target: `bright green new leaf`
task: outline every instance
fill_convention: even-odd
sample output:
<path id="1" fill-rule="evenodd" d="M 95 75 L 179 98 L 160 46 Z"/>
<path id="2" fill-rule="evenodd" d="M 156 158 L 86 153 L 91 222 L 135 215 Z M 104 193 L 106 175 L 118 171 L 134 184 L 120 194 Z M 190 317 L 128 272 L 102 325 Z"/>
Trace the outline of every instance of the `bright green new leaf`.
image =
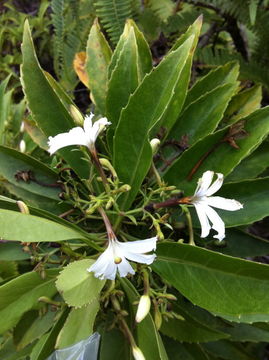
<path id="1" fill-rule="evenodd" d="M 0 231 L 0 235 L 1 239 L 12 241 L 33 242 L 55 242 L 73 239 L 81 239 L 85 238 L 82 233 L 71 228 L 47 219 L 14 211 L 0 209 L 0 220 L 1 224 Z"/>
<path id="2" fill-rule="evenodd" d="M 99 112 L 103 115 L 107 114 L 106 113 L 106 106 L 105 104 L 107 91 L 108 71 L 108 66 L 110 62 L 111 56 L 111 50 L 104 36 L 101 31 L 97 20 L 96 19 L 93 25 L 89 34 L 86 51 L 86 60 L 85 69 L 88 75 L 88 80 L 89 86 L 93 100 L 97 107 Z"/>
<path id="3" fill-rule="evenodd" d="M 154 271 L 156 272 L 172 285 L 193 303 L 218 315 L 224 316 L 239 322 L 246 322 L 269 321 L 269 305 L 265 295 L 269 290 L 269 266 L 255 263 L 223 255 L 193 246 L 174 243 L 160 243 L 157 249 L 157 260 L 151 265 Z"/>
<path id="4" fill-rule="evenodd" d="M 105 280 L 102 280 L 95 278 L 93 273 L 86 270 L 92 265 L 94 261 L 90 259 L 84 259 L 71 263 L 63 269 L 58 278 L 56 284 L 57 288 L 62 295 L 64 299 L 69 306 L 73 306 L 79 308 L 85 305 L 91 304 L 97 301 L 99 297 L 99 294 L 105 284 Z"/>

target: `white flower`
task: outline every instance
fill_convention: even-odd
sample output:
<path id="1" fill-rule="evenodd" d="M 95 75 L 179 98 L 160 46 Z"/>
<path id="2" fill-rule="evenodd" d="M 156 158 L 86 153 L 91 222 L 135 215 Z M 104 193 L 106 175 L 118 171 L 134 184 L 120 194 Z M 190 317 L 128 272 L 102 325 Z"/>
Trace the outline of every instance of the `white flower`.
<path id="1" fill-rule="evenodd" d="M 216 196 L 210 196 L 220 189 L 223 183 L 223 174 L 217 172 L 217 179 L 212 183 L 214 172 L 212 171 L 206 171 L 200 179 L 199 179 L 197 188 L 194 195 L 189 200 L 195 207 L 199 220 L 201 224 L 201 238 L 207 237 L 209 233 L 211 228 L 212 228 L 218 232 L 214 237 L 221 241 L 225 236 L 225 225 L 223 221 L 217 213 L 212 207 L 231 211 L 235 211 L 243 208 L 243 205 L 239 202 L 235 200 Z M 212 224 L 210 226 L 209 220 Z"/>
<path id="2" fill-rule="evenodd" d="M 92 119 L 94 115 L 91 113 L 90 115 L 85 117 L 83 128 L 79 127 L 72 128 L 69 132 L 59 134 L 53 137 L 49 137 L 48 145 L 49 147 L 48 151 L 52 154 L 58 150 L 67 146 L 76 145 L 83 145 L 87 147 L 93 151 L 95 142 L 98 136 L 103 130 L 106 126 L 111 124 L 106 118 L 102 118 L 97 121 L 92 125 Z"/>
<path id="3" fill-rule="evenodd" d="M 22 153 L 25 153 L 26 149 L 26 144 L 24 140 L 22 139 L 19 144 L 19 148 Z"/>
<path id="4" fill-rule="evenodd" d="M 156 249 L 157 236 L 149 239 L 127 242 L 119 242 L 116 238 L 109 240 L 109 244 L 106 250 L 101 254 L 97 260 L 91 267 L 87 269 L 90 272 L 94 272 L 96 277 L 102 279 L 107 279 L 114 280 L 116 276 L 117 270 L 118 270 L 121 277 L 125 277 L 128 273 L 132 274 L 136 273 L 132 267 L 126 259 L 136 262 L 140 263 L 151 264 L 154 260 L 156 256 L 155 254 L 146 255 L 144 254 Z"/>

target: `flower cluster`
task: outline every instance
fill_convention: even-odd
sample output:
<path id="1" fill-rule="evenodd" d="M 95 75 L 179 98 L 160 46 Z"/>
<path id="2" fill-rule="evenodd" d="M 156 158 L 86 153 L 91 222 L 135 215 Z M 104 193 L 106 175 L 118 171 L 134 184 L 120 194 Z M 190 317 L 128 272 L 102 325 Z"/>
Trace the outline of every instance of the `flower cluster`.
<path id="1" fill-rule="evenodd" d="M 157 236 L 147 239 L 128 242 L 122 242 L 118 241 L 111 227 L 107 248 L 99 257 L 95 263 L 87 271 L 93 272 L 97 278 L 114 280 L 118 271 L 120 276 L 124 277 L 135 272 L 133 268 L 129 263 L 128 260 L 149 265 L 153 262 L 156 256 L 155 254 L 146 254 L 156 249 Z M 212 207 L 232 211 L 240 210 L 243 207 L 241 203 L 235 200 L 212 195 L 220 189 L 223 183 L 223 174 L 217 173 L 217 179 L 212 183 L 214 175 L 214 171 L 206 171 L 199 180 L 197 188 L 193 196 L 183 198 L 179 203 L 191 204 L 195 207 L 201 226 L 201 238 L 208 237 L 211 228 L 217 231 L 217 234 L 213 236 L 221 241 L 225 236 L 225 224 L 217 213 Z M 48 142 L 50 155 L 64 147 L 74 145 L 79 145 L 86 146 L 90 151 L 95 153 L 95 142 L 98 136 L 110 123 L 106 118 L 101 118 L 92 124 L 93 115 L 85 117 L 83 128 L 79 127 L 72 128 L 69 132 L 59 134 L 53 137 L 50 137 Z"/>

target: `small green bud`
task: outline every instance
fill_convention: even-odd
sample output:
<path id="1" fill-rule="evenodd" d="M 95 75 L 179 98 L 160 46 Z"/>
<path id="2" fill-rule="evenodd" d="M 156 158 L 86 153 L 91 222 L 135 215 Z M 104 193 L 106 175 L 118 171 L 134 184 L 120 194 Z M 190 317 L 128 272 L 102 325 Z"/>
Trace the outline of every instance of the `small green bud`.
<path id="1" fill-rule="evenodd" d="M 117 178 L 117 174 L 114 168 L 111 163 L 110 163 L 108 159 L 104 158 L 100 158 L 99 160 L 102 166 L 103 167 L 111 172 L 112 175 L 115 180 Z"/>
<path id="2" fill-rule="evenodd" d="M 80 111 L 79 111 L 77 107 L 71 104 L 70 107 L 70 111 L 71 115 L 73 118 L 76 124 L 82 127 L 84 123 L 84 118 Z"/>
<path id="3" fill-rule="evenodd" d="M 162 324 L 162 316 L 158 308 L 156 308 L 154 316 L 155 327 L 156 325 L 157 330 L 159 330 Z"/>

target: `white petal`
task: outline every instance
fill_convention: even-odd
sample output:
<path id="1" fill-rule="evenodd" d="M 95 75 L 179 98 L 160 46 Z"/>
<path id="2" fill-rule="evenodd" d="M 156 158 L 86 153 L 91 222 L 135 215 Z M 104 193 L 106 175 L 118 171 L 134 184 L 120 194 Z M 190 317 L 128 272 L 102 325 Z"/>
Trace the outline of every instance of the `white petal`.
<path id="1" fill-rule="evenodd" d="M 202 178 L 199 179 L 198 182 L 197 188 L 195 192 L 194 196 L 198 196 L 199 197 L 204 196 L 210 185 L 212 181 L 214 174 L 214 172 L 212 171 L 207 171 L 203 173 Z"/>
<path id="2" fill-rule="evenodd" d="M 107 118 L 102 118 L 98 120 L 93 124 L 93 125 L 89 133 L 87 134 L 89 137 L 90 146 L 95 143 L 96 140 L 99 134 L 104 130 L 105 126 L 109 125 L 112 123 L 108 122 Z"/>
<path id="3" fill-rule="evenodd" d="M 221 197 L 214 196 L 206 198 L 206 201 L 209 206 L 212 206 L 216 208 L 232 211 L 235 211 L 240 209 L 243 208 L 243 205 L 239 202 L 233 199 L 229 199 Z"/>
<path id="4" fill-rule="evenodd" d="M 213 209 L 209 206 L 204 206 L 206 214 L 211 222 L 212 222 L 212 228 L 218 232 L 218 234 L 213 237 L 216 238 L 220 240 L 221 241 L 224 237 L 225 239 L 225 225 L 223 221 L 214 209 Z"/>
<path id="5" fill-rule="evenodd" d="M 208 189 L 205 194 L 206 196 L 210 196 L 216 192 L 220 189 L 223 183 L 223 174 L 219 173 L 217 173 L 217 178 L 213 183 Z"/>
<path id="6" fill-rule="evenodd" d="M 208 220 L 206 212 L 206 208 L 204 205 L 197 203 L 198 204 L 194 204 L 196 210 L 201 226 L 201 237 L 203 238 L 208 236 L 210 231 L 211 227 Z"/>
<path id="7" fill-rule="evenodd" d="M 84 130 L 86 134 L 86 135 L 90 133 L 92 129 L 92 119 L 94 116 L 93 112 L 92 114 L 91 112 L 90 115 L 86 115 L 84 121 L 84 125 L 83 123 Z"/>
<path id="8" fill-rule="evenodd" d="M 49 137 L 48 145 L 49 147 L 48 151 L 52 154 L 56 152 L 58 150 L 67 146 L 76 145 L 83 145 L 87 146 L 87 141 L 84 130 L 80 127 L 75 127 L 68 132 L 59 134 L 53 137 Z"/>
<path id="9" fill-rule="evenodd" d="M 125 257 L 130 260 L 136 262 L 141 263 L 148 264 L 148 265 L 152 263 L 156 257 L 156 255 L 154 254 L 148 255 L 140 254 L 132 252 L 125 252 Z"/>
<path id="10" fill-rule="evenodd" d="M 128 275 L 128 273 L 133 274 L 134 276 L 135 272 L 134 270 L 127 260 L 123 257 L 121 263 L 120 262 L 117 266 L 119 271 L 120 277 L 124 277 Z"/>
<path id="11" fill-rule="evenodd" d="M 129 252 L 133 252 L 143 254 L 151 251 L 156 249 L 157 236 L 148 239 L 133 241 L 123 243 L 119 243 L 121 248 L 125 251 Z"/>
<path id="12" fill-rule="evenodd" d="M 96 261 L 91 267 L 87 269 L 87 271 L 92 272 L 94 272 L 96 277 L 104 279 L 105 278 L 111 279 L 111 280 L 115 279 L 116 272 L 117 270 L 117 266 L 114 262 L 114 257 L 113 248 L 111 243 L 109 243 L 109 245 L 107 249 L 102 253 Z"/>

